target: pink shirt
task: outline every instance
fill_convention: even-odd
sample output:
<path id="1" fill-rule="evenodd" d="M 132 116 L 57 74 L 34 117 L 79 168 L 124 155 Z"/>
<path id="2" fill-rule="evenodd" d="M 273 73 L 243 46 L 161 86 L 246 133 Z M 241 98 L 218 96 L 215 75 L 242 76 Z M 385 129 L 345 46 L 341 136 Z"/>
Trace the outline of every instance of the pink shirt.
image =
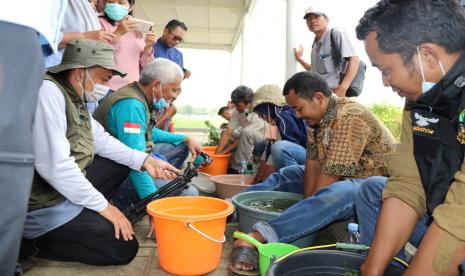
<path id="1" fill-rule="evenodd" d="M 117 76 L 113 76 L 109 83 L 112 90 L 117 90 L 125 85 L 134 81 L 139 81 L 139 74 L 142 69 L 154 59 L 153 53 L 149 54 L 144 49 L 146 44 L 142 34 L 138 32 L 128 32 L 111 43 L 113 47 L 116 66 L 126 72 L 127 72 L 127 76 L 123 78 Z M 113 33 L 118 28 L 118 23 L 113 25 L 104 17 L 98 17 L 103 30 Z"/>

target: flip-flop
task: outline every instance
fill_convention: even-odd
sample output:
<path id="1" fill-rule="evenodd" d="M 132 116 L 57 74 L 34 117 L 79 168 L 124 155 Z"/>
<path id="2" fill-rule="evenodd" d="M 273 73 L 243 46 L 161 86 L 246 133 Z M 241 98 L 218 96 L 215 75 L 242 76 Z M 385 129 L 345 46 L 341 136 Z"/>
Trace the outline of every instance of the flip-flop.
<path id="1" fill-rule="evenodd" d="M 233 249 L 231 256 L 230 270 L 234 273 L 240 275 L 245 275 L 250 276 L 255 275 L 259 275 L 258 264 L 258 253 L 255 248 L 242 246 L 238 246 Z M 238 263 L 240 263 L 252 265 L 257 268 L 253 270 L 242 270 L 233 266 Z"/>

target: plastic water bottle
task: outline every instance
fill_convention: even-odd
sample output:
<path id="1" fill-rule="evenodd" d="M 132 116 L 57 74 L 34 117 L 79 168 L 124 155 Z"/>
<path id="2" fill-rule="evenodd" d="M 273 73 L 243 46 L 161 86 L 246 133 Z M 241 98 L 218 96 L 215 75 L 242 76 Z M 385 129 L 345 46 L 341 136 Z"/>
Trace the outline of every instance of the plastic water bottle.
<path id="1" fill-rule="evenodd" d="M 413 258 L 415 255 L 417 251 L 417 248 L 409 242 L 407 242 L 404 248 L 404 252 L 406 259 L 406 260 L 409 264 L 410 262 Z"/>
<path id="2" fill-rule="evenodd" d="M 241 160 L 240 162 L 240 166 L 239 173 L 241 176 L 241 180 L 240 178 L 241 184 L 242 185 L 246 184 L 245 183 L 245 177 L 247 173 L 247 161 L 245 160 Z"/>
<path id="3" fill-rule="evenodd" d="M 247 164 L 247 174 L 252 175 L 254 175 L 256 171 L 254 169 L 252 162 L 249 161 Z"/>
<path id="4" fill-rule="evenodd" d="M 358 224 L 354 223 L 349 223 L 347 227 L 347 231 L 341 242 L 347 245 L 341 245 L 336 247 L 343 249 L 347 251 L 357 252 L 357 250 L 364 250 L 361 248 L 359 248 L 359 243 L 360 235 L 358 231 Z"/>

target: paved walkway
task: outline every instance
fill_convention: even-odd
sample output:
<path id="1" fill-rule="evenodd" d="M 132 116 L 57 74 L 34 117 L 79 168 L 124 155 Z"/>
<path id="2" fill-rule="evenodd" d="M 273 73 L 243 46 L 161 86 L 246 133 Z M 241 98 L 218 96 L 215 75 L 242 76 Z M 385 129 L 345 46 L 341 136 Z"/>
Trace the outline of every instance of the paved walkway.
<path id="1" fill-rule="evenodd" d="M 159 276 L 172 275 L 163 271 L 158 262 L 157 253 L 157 246 L 153 238 L 151 239 L 146 238 L 149 227 L 147 219 L 136 225 L 135 230 L 140 246 L 137 256 L 130 264 L 122 266 L 106 266 L 102 267 L 98 266 L 85 265 L 80 263 L 52 261 L 34 258 L 35 266 L 24 275 L 28 276 L 96 276 L 100 275 L 113 276 Z M 232 275 L 229 270 L 229 259 L 232 246 L 232 235 L 233 231 L 237 230 L 237 223 L 227 224 L 226 235 L 227 241 L 223 247 L 222 258 L 220 266 L 213 272 L 206 275 L 222 276 Z"/>
<path id="2" fill-rule="evenodd" d="M 146 238 L 149 229 L 148 218 L 139 223 L 135 227 L 135 231 L 140 247 L 137 256 L 130 264 L 122 266 L 103 266 L 105 267 L 87 265 L 76 263 L 52 261 L 41 259 L 34 259 L 35 265 L 30 271 L 26 273 L 26 276 L 97 276 L 101 275 L 110 276 L 159 276 L 172 275 L 162 270 L 158 262 L 157 253 L 157 246 L 155 240 Z M 221 263 L 217 269 L 206 275 L 225 276 L 233 276 L 229 269 L 229 259 L 232 248 L 232 234 L 237 228 L 237 223 L 229 223 L 226 229 L 226 242 L 223 247 Z M 328 231 L 322 230 L 321 235 L 317 234 L 316 240 L 316 244 L 326 244 L 333 243 L 336 237 L 340 237 L 345 229 L 347 221 L 334 224 L 330 227 Z M 180 132 L 193 136 L 201 143 L 206 142 L 208 134 L 202 131 L 195 132 L 191 131 L 180 131 Z M 332 234 L 324 233 L 327 232 Z"/>
<path id="3" fill-rule="evenodd" d="M 149 228 L 148 219 L 136 225 L 135 230 L 140 246 L 137 256 L 130 264 L 123 266 L 107 266 L 103 267 L 87 265 L 75 263 L 52 261 L 41 259 L 34 259 L 35 265 L 31 270 L 26 273 L 26 276 L 96 276 L 100 275 L 113 276 L 159 276 L 170 275 L 162 270 L 158 262 L 157 255 L 157 246 L 154 240 L 146 238 Z M 231 275 L 229 271 L 229 258 L 232 246 L 232 232 L 237 229 L 236 223 L 227 225 L 227 241 L 223 247 L 222 261 L 217 270 L 207 275 L 213 275 L 220 276 Z M 208 134 L 204 130 L 200 131 L 186 130 L 180 129 L 177 133 L 183 133 L 194 137 L 198 142 L 202 144 L 206 142 L 208 138 Z"/>

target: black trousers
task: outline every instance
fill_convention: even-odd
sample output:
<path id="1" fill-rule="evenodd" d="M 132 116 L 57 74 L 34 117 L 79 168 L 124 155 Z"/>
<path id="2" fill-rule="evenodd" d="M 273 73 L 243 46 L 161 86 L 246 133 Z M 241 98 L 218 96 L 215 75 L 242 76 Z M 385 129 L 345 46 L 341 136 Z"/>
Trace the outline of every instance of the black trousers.
<path id="1" fill-rule="evenodd" d="M 22 256 L 31 256 L 62 261 L 72 261 L 95 265 L 112 265 L 127 264 L 135 257 L 138 250 L 138 243 L 135 238 L 131 241 L 125 241 L 120 236 L 119 240 L 115 238 L 114 227 L 112 223 L 93 211 L 85 208 L 77 217 L 65 224 L 33 240 L 23 239 L 21 249 Z M 129 169 L 108 159 L 96 156 L 95 160 L 86 169 L 86 177 L 108 200 L 119 186 L 126 178 L 129 172 Z"/>

